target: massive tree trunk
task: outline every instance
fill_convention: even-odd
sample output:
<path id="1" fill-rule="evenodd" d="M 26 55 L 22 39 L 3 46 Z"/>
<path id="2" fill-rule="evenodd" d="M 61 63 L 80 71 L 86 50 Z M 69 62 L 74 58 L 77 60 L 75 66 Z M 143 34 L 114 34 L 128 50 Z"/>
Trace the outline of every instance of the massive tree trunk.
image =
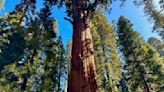
<path id="1" fill-rule="evenodd" d="M 68 92 L 97 92 L 97 86 L 95 76 L 95 67 L 93 51 L 92 37 L 90 27 L 90 21 L 88 16 L 85 16 L 86 11 L 77 10 L 77 11 L 73 19 L 73 40 L 72 51 L 72 55 L 69 78 L 68 85 Z"/>

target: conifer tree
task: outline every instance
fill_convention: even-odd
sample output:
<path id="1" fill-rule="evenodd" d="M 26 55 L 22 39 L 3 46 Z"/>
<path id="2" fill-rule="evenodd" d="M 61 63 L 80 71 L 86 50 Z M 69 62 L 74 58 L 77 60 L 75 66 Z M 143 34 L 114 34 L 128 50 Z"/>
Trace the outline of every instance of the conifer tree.
<path id="1" fill-rule="evenodd" d="M 118 39 L 120 49 L 123 54 L 123 55 L 125 58 L 125 63 L 126 61 L 125 67 L 127 67 L 126 73 L 128 78 L 128 82 L 127 82 L 130 86 L 131 91 L 143 91 L 147 92 L 156 91 L 161 91 L 161 89 L 163 86 L 164 71 L 163 70 L 163 59 L 162 59 L 157 51 L 145 42 L 142 39 L 137 32 L 136 32 L 132 29 L 132 25 L 125 17 L 121 16 L 118 22 L 118 26 L 117 31 L 119 39 L 119 41 Z"/>
<path id="2" fill-rule="evenodd" d="M 119 88 L 118 87 L 121 75 L 121 63 L 118 57 L 117 49 L 117 45 L 115 36 L 114 32 L 110 26 L 107 20 L 101 13 L 96 13 L 98 14 L 93 15 L 92 20 L 91 19 L 92 23 L 93 26 L 91 27 L 93 38 L 95 54 L 97 70 L 98 77 L 97 80 L 99 82 L 97 82 L 100 89 L 102 91 L 104 90 L 106 92 L 111 91 L 115 92 L 119 92 Z"/>
<path id="3" fill-rule="evenodd" d="M 158 4 L 160 5 L 160 9 L 157 9 L 156 4 L 155 6 L 154 0 L 134 0 L 135 4 L 135 5 L 139 6 L 143 6 L 144 8 L 144 12 L 148 17 L 149 22 L 151 20 L 152 22 L 152 19 L 154 23 L 153 30 L 154 31 L 158 33 L 159 33 L 159 34 L 162 38 L 163 40 L 164 38 L 164 16 L 163 12 L 164 8 L 164 1 L 162 0 L 157 1 L 160 2 Z"/>

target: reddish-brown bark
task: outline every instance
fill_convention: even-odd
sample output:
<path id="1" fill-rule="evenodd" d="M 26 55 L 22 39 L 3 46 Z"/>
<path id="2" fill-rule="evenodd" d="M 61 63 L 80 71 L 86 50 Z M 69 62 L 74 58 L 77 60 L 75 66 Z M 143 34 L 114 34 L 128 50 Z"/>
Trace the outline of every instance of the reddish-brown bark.
<path id="1" fill-rule="evenodd" d="M 72 58 L 71 62 L 69 78 L 68 83 L 68 92 L 97 92 L 97 86 L 95 76 L 95 67 L 93 51 L 92 37 L 90 27 L 90 22 L 88 18 L 85 18 L 83 13 L 79 13 L 79 17 L 75 17 L 73 21 L 73 36 L 72 53 Z"/>

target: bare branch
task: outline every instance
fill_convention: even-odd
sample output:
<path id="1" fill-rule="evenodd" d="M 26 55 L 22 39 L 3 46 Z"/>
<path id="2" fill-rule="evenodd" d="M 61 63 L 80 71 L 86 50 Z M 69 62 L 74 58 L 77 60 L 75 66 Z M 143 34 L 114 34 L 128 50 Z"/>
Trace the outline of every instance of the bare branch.
<path id="1" fill-rule="evenodd" d="M 64 17 L 64 19 L 68 21 L 72 24 L 73 24 L 73 21 L 71 19 Z"/>

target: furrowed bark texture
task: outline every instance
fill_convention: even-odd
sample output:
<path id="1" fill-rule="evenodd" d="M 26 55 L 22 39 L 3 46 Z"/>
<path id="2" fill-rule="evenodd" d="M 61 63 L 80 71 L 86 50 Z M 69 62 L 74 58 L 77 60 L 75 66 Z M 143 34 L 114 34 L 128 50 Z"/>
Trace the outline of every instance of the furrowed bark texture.
<path id="1" fill-rule="evenodd" d="M 97 92 L 97 86 L 95 76 L 96 78 L 95 69 L 94 56 L 93 52 L 93 48 L 92 37 L 90 27 L 90 21 L 87 15 L 86 17 L 87 11 L 82 11 L 77 9 L 75 15 L 75 16 L 73 19 L 73 38 L 72 51 L 72 55 L 69 78 L 68 85 L 68 92 Z M 73 0 L 77 2 L 79 1 L 77 0 Z"/>

